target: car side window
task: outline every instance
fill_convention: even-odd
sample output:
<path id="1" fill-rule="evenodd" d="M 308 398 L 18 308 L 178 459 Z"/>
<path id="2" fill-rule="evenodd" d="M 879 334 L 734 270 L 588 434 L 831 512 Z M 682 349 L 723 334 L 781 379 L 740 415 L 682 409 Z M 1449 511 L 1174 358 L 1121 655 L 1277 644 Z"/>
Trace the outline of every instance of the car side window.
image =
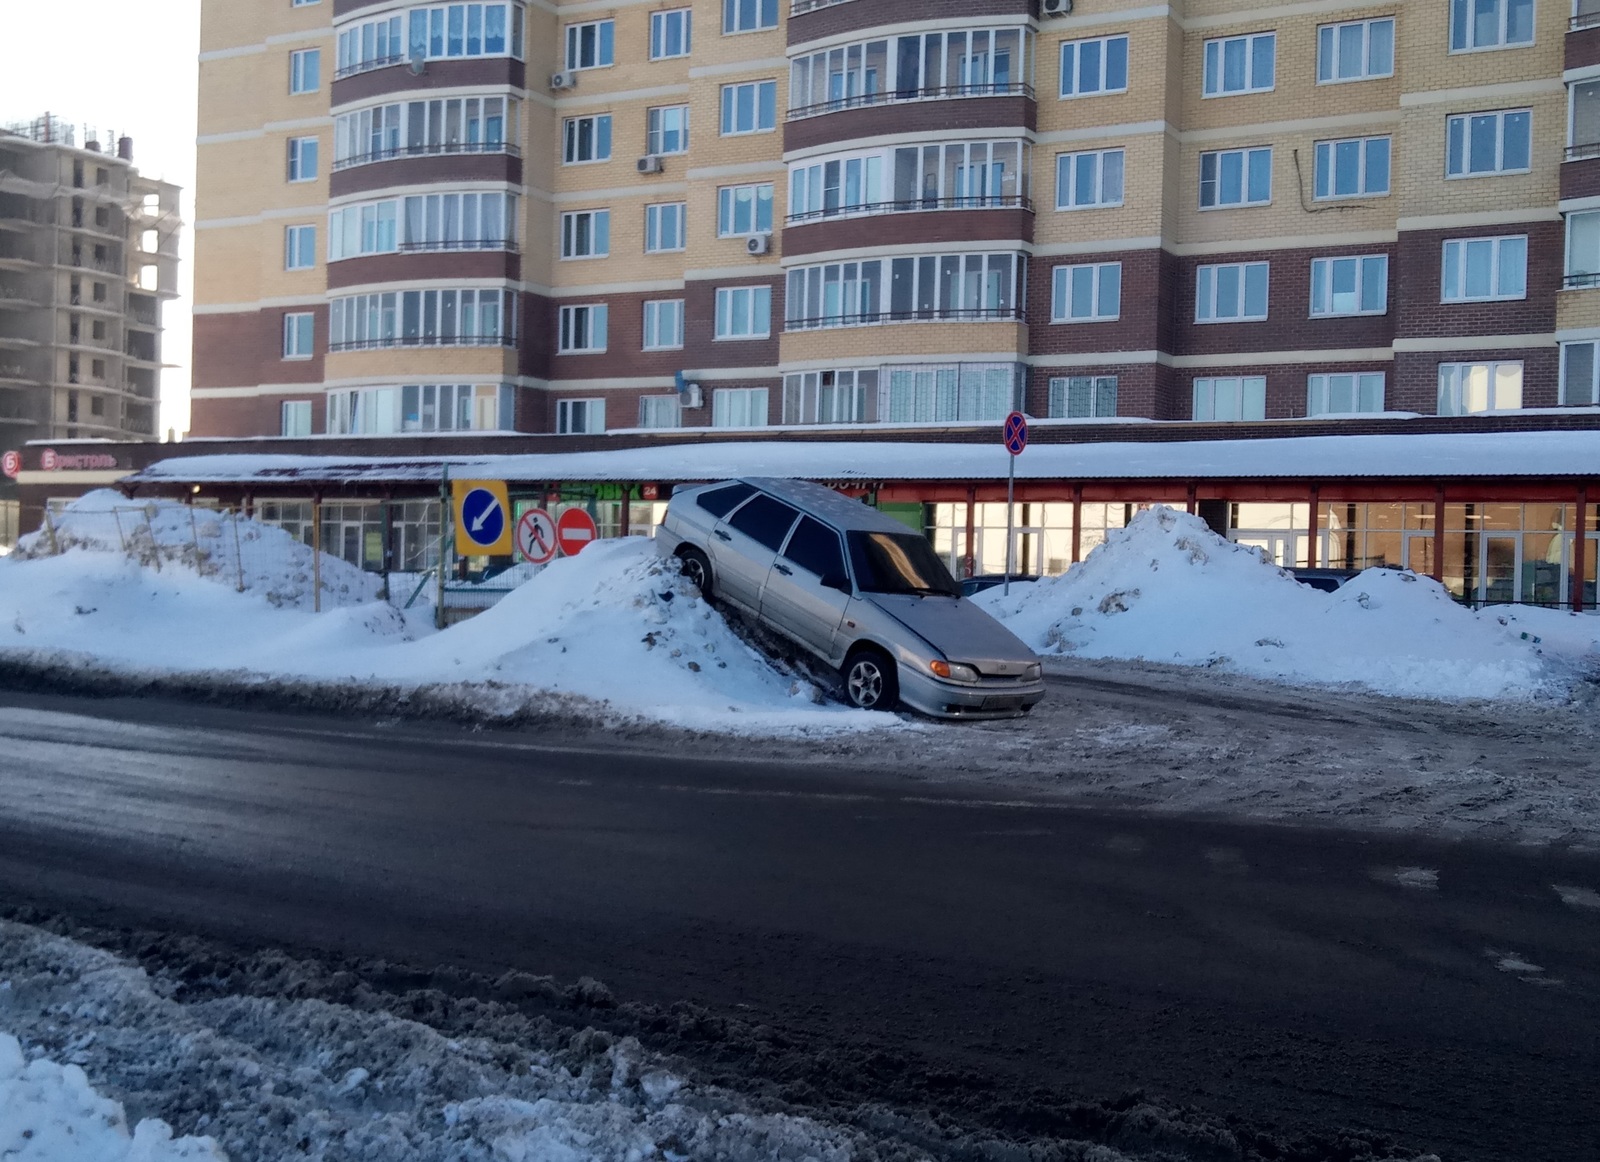
<path id="1" fill-rule="evenodd" d="M 767 548 L 776 551 L 783 543 L 798 514 L 797 510 L 766 495 L 757 495 L 735 513 L 728 521 L 729 526 L 745 534 Z"/>
<path id="2" fill-rule="evenodd" d="M 782 556 L 797 566 L 821 578 L 832 576 L 846 576 L 842 546 L 838 533 L 810 517 L 802 517 Z"/>
<path id="3" fill-rule="evenodd" d="M 696 499 L 697 505 L 717 518 L 723 517 L 735 507 L 756 491 L 752 486 L 740 482 L 723 487 L 709 490 L 699 495 Z"/>

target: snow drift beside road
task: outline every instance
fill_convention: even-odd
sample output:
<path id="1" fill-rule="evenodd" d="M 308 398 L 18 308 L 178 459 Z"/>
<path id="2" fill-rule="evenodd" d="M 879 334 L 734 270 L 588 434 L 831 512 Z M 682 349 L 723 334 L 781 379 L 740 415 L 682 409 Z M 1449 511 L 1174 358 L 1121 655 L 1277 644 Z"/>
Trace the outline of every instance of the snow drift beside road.
<path id="1" fill-rule="evenodd" d="M 1446 590 L 1431 579 L 1392 569 L 1368 569 L 1333 594 L 1313 590 L 1264 560 L 1257 549 L 1227 541 L 1194 516 L 1159 506 L 1139 514 L 1066 574 L 1017 588 L 1007 597 L 994 588 L 976 599 L 1040 653 L 1215 666 L 1253 676 L 1320 684 L 1357 684 L 1387 694 L 1440 698 L 1525 698 L 1558 691 L 1571 676 L 1593 622 L 1555 611 L 1495 608 L 1476 613 L 1454 602 Z M 1527 625 L 1562 628 L 1570 622 L 1581 628 L 1567 630 L 1554 657 L 1521 636 Z"/>

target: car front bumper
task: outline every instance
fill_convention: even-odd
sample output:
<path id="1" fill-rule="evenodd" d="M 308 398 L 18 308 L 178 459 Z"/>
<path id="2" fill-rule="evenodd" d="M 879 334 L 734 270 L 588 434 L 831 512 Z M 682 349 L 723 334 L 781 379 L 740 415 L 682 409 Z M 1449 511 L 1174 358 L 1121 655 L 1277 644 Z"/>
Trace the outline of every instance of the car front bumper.
<path id="1" fill-rule="evenodd" d="M 1018 717 L 1026 713 L 1045 696 L 1045 686 L 1042 678 L 1030 682 L 999 679 L 987 679 L 977 684 L 951 683 L 914 671 L 902 664 L 899 675 L 901 702 L 930 717 L 950 719 L 989 719 Z"/>

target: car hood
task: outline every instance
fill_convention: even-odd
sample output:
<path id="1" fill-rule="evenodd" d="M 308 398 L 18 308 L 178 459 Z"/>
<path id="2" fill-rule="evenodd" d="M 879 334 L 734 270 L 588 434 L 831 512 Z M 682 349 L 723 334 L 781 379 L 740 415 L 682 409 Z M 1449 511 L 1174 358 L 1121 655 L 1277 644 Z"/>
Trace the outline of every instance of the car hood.
<path id="1" fill-rule="evenodd" d="M 1023 642 L 992 617 L 970 601 L 961 598 L 868 593 L 861 596 L 908 627 L 951 661 L 973 664 L 985 675 L 1016 676 L 1038 659 Z"/>

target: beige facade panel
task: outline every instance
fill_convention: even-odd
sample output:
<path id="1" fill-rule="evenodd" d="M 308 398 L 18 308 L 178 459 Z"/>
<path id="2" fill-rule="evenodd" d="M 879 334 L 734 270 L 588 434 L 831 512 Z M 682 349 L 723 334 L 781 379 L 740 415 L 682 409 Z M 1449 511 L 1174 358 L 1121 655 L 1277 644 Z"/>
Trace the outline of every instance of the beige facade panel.
<path id="1" fill-rule="evenodd" d="M 1170 93 L 1167 79 L 1169 54 L 1173 51 L 1172 22 L 1164 16 L 1146 15 L 1123 24 L 1099 24 L 1083 29 L 1066 22 L 1045 23 L 1035 41 L 1036 64 L 1035 77 L 1038 132 L 1042 134 L 1070 130 L 1086 130 L 1109 124 L 1168 120 L 1178 112 L 1170 106 Z M 1063 97 L 1061 89 L 1063 45 L 1124 35 L 1128 40 L 1128 82 L 1126 91 Z"/>
<path id="2" fill-rule="evenodd" d="M 268 39 L 323 29 L 331 26 L 334 12 L 334 0 L 321 0 L 317 3 L 295 6 L 288 3 L 236 2 L 208 3 L 201 6 L 200 51 L 202 55 L 233 50 L 246 46 L 265 44 Z"/>
<path id="3" fill-rule="evenodd" d="M 1575 330 L 1587 330 L 1600 332 L 1600 288 L 1565 290 L 1556 296 L 1556 326 L 1558 331 Z"/>
<path id="4" fill-rule="evenodd" d="M 307 129 L 268 132 L 246 139 L 203 144 L 197 150 L 197 181 L 205 192 L 202 221 L 226 220 L 254 215 L 272 209 L 301 207 L 312 213 L 325 210 L 328 202 L 328 173 L 332 163 L 331 129 Z M 317 179 L 290 183 L 288 171 L 289 142 L 301 138 L 317 139 Z"/>
<path id="5" fill-rule="evenodd" d="M 1036 244 L 1102 240 L 1163 234 L 1165 226 L 1165 204 L 1167 136 L 1163 134 L 1142 134 L 1134 136 L 1060 145 L 1035 147 L 1032 195 L 1035 209 L 1034 240 Z M 1069 181 L 1076 166 L 1085 163 L 1081 155 L 1121 150 L 1123 157 L 1123 200 L 1118 206 L 1060 209 L 1059 174 L 1063 155 L 1080 155 L 1065 164 Z"/>
<path id="6" fill-rule="evenodd" d="M 334 37 L 331 31 L 325 35 L 290 44 L 275 43 L 259 51 L 200 62 L 198 134 L 202 137 L 261 129 L 267 125 L 328 117 L 330 87 L 336 62 Z M 317 90 L 299 95 L 290 93 L 291 53 L 306 49 L 320 49 L 319 82 Z"/>
<path id="7" fill-rule="evenodd" d="M 927 361 L 984 360 L 1021 358 L 1027 349 L 1026 327 L 1008 322 L 945 323 L 929 322 L 840 328 L 782 333 L 780 347 L 782 363 L 815 364 L 819 361 L 838 360 L 840 366 L 869 365 L 880 358 L 923 359 Z"/>
<path id="8" fill-rule="evenodd" d="M 1531 206 L 1554 206 L 1559 198 L 1559 169 L 1564 156 L 1567 112 L 1565 93 L 1555 92 L 1517 100 L 1483 99 L 1405 109 L 1396 139 L 1395 189 L 1400 217 L 1471 213 Z M 1464 177 L 1447 177 L 1448 121 L 1453 115 L 1531 109 L 1531 168 L 1527 171 Z"/>
<path id="9" fill-rule="evenodd" d="M 517 371 L 517 352 L 508 348 L 413 347 L 400 349 L 382 349 L 328 353 L 325 366 L 326 381 L 361 380 L 401 382 L 468 382 L 491 381 L 515 378 Z"/>

